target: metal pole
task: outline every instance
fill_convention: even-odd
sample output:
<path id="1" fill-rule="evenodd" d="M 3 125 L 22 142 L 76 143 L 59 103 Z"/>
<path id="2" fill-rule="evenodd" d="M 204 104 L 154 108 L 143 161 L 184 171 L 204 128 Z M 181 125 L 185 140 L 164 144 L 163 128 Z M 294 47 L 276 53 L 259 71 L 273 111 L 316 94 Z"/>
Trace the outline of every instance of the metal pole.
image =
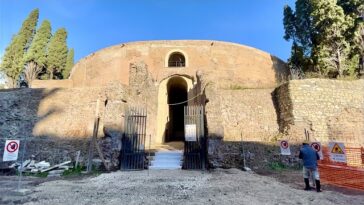
<path id="1" fill-rule="evenodd" d="M 19 168 L 20 173 L 18 178 L 18 182 L 17 191 L 19 192 L 21 188 L 21 182 L 22 176 L 23 166 L 24 156 L 26 151 L 27 139 L 25 139 L 24 142 L 24 149 L 22 154 L 21 161 L 20 170 Z"/>
<path id="2" fill-rule="evenodd" d="M 149 175 L 149 169 L 150 161 L 151 157 L 150 159 L 151 153 L 150 154 L 151 150 L 151 133 L 149 136 L 149 151 L 148 156 L 149 154 L 148 161 L 148 177 Z"/>
<path id="3" fill-rule="evenodd" d="M 243 164 L 245 170 L 246 164 L 245 151 L 243 146 L 243 142 L 242 131 L 241 134 L 241 146 L 243 154 Z"/>

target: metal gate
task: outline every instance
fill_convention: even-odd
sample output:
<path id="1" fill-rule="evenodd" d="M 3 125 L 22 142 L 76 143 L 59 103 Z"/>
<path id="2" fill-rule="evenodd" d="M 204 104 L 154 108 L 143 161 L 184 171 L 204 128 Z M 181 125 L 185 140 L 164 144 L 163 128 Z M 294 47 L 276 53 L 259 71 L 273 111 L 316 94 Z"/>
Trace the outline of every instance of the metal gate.
<path id="1" fill-rule="evenodd" d="M 121 170 L 141 170 L 146 168 L 145 165 L 147 165 L 146 160 L 145 147 L 146 129 L 146 125 L 147 113 L 146 109 L 138 107 L 130 107 L 126 109 L 125 118 L 125 129 L 124 133 L 122 137 L 121 162 L 121 167 L 120 165 Z"/>
<path id="2" fill-rule="evenodd" d="M 206 158 L 207 154 L 206 143 L 206 139 L 204 133 L 204 110 L 203 106 L 185 106 L 184 109 L 185 138 L 184 154 L 183 165 L 183 169 L 206 169 Z"/>

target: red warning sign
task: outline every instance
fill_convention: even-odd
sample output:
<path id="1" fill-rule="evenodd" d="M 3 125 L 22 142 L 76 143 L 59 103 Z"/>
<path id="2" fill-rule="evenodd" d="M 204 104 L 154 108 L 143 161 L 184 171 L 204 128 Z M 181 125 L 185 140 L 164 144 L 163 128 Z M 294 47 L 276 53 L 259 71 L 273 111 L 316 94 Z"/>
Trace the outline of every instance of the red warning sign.
<path id="1" fill-rule="evenodd" d="M 319 142 L 312 142 L 310 146 L 317 152 L 320 158 L 321 161 L 323 158 L 321 143 Z"/>
<path id="2" fill-rule="evenodd" d="M 289 146 L 288 142 L 284 140 L 282 141 L 281 142 L 281 147 L 285 149 L 287 149 Z"/>
<path id="3" fill-rule="evenodd" d="M 15 141 L 11 141 L 7 144 L 6 149 L 7 151 L 11 153 L 17 151 L 19 146 L 17 142 Z"/>
<path id="4" fill-rule="evenodd" d="M 318 152 L 321 151 L 321 145 L 319 143 L 315 142 L 313 143 L 311 143 L 311 147 L 316 151 Z"/>
<path id="5" fill-rule="evenodd" d="M 289 144 L 287 140 L 283 140 L 279 142 L 280 147 L 281 151 L 281 155 L 291 155 Z"/>
<path id="6" fill-rule="evenodd" d="M 13 161 L 17 160 L 18 156 L 19 149 L 19 145 L 20 141 L 18 140 L 6 140 L 4 150 L 3 157 L 3 161 Z"/>

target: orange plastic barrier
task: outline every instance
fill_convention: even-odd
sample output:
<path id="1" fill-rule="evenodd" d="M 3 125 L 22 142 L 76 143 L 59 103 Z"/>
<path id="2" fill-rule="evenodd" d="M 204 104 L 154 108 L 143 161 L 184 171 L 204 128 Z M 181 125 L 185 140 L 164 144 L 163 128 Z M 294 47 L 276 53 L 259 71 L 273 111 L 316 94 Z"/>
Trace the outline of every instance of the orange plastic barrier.
<path id="1" fill-rule="evenodd" d="M 351 148 L 345 147 L 347 163 L 340 163 L 331 161 L 328 148 L 324 146 L 323 151 L 324 159 L 319 162 L 319 167 L 320 177 L 322 181 L 331 184 L 338 186 L 349 188 L 364 190 L 364 148 Z"/>

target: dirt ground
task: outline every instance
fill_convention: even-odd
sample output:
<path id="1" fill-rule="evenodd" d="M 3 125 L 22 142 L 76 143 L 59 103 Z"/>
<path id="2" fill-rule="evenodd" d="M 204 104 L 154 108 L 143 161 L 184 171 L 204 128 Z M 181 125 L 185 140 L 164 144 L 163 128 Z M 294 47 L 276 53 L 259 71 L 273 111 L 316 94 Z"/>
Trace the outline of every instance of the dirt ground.
<path id="1" fill-rule="evenodd" d="M 250 172 L 244 172 L 237 169 L 217 169 L 210 171 L 154 170 L 147 171 L 121 172 L 106 173 L 96 176 L 77 178 L 61 178 L 57 179 L 26 177 L 23 186 L 23 193 L 16 192 L 17 178 L 13 176 L 0 177 L 0 204 L 26 204 L 30 205 L 47 204 L 70 204 L 74 205 L 93 204 L 177 204 L 282 204 L 336 204 L 348 204 L 355 205 L 364 204 L 364 192 L 346 191 L 339 188 L 334 189 L 323 185 L 324 191 L 320 193 L 302 190 L 303 183 L 299 183 L 301 175 L 297 172 L 262 173 L 269 176 L 260 175 Z"/>

